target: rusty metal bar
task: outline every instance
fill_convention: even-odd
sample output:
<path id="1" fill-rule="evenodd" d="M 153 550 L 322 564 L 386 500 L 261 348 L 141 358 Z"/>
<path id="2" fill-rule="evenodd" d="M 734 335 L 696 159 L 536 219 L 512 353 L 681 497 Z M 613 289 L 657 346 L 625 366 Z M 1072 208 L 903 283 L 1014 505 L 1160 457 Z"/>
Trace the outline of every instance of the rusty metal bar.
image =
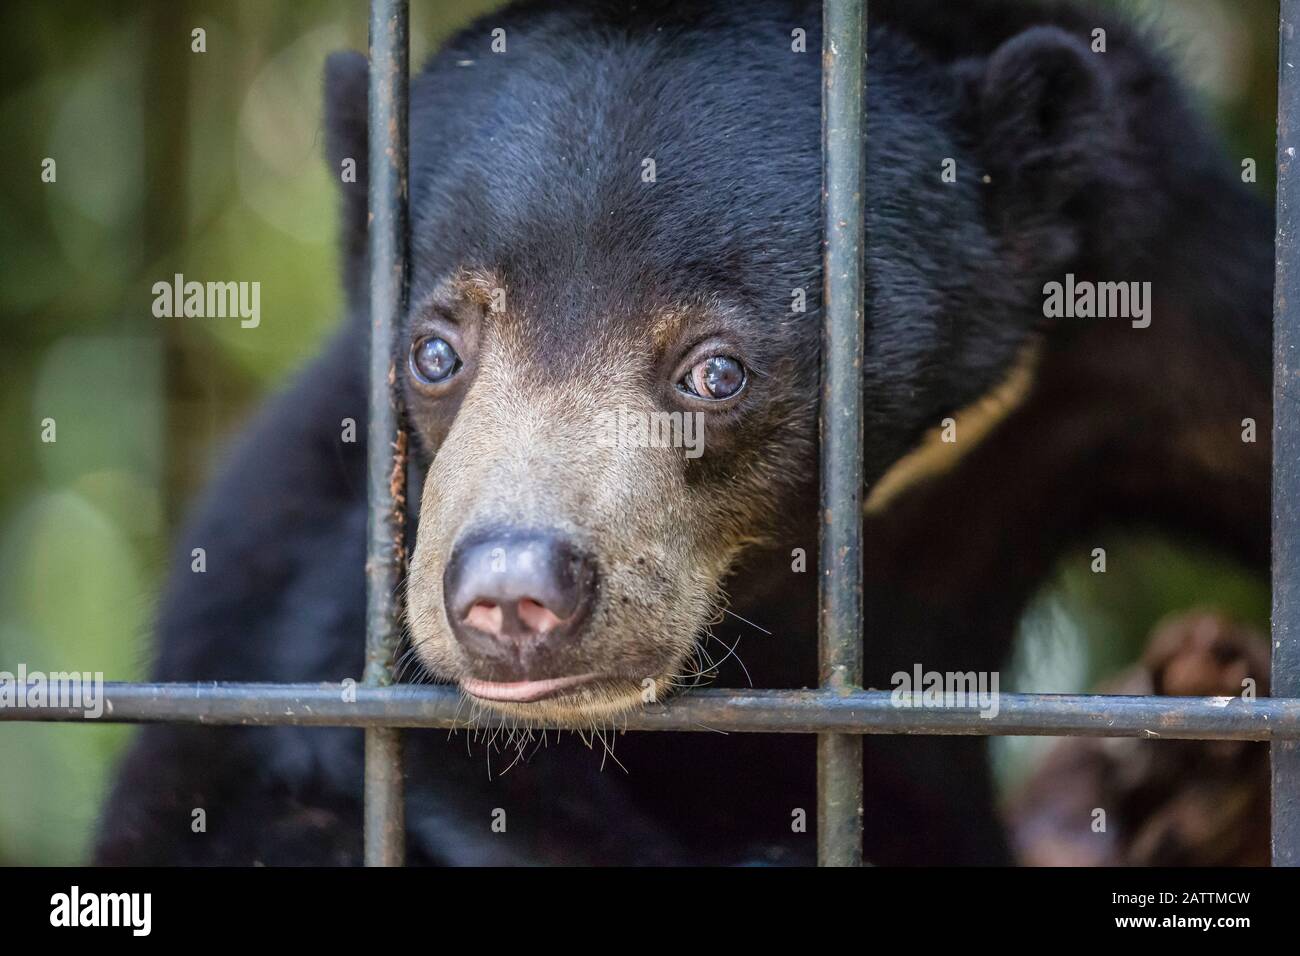
<path id="1" fill-rule="evenodd" d="M 821 400 L 820 680 L 823 688 L 840 695 L 854 692 L 862 682 L 862 552 L 863 434 L 862 389 L 865 218 L 864 197 L 866 22 L 866 0 L 826 0 L 823 7 L 823 266 Z M 830 866 L 854 866 L 862 863 L 863 763 L 861 740 L 854 734 L 820 734 L 817 744 L 817 835 L 819 864 Z"/>
<path id="2" fill-rule="evenodd" d="M 1300 173 L 1295 167 L 1300 138 L 1296 125 L 1300 117 L 1300 40 L 1295 33 L 1300 25 L 1300 1 L 1282 0 L 1280 7 L 1274 327 L 1274 351 L 1272 577 L 1273 592 L 1271 693 L 1278 696 L 1300 696 L 1300 257 Z M 1275 866 L 1300 866 L 1300 744 L 1288 739 L 1271 745 L 1272 797 L 1272 859 Z"/>
<path id="3" fill-rule="evenodd" d="M 1187 698 L 1143 696 L 997 694 L 983 716 L 977 707 L 902 707 L 890 691 L 700 689 L 631 714 L 616 723 L 624 729 L 636 731 L 699 731 L 842 734 L 1009 735 L 1136 737 L 1151 739 L 1195 739 L 1300 740 L 1300 698 Z M 423 685 L 345 688 L 342 684 L 105 683 L 102 716 L 86 717 L 84 701 L 74 706 L 29 705 L 23 690 L 15 704 L 0 708 L 0 722 L 172 722 L 211 725 L 279 725 L 438 728 L 499 726 L 490 715 L 469 724 L 474 711 L 454 687 Z"/>
<path id="4" fill-rule="evenodd" d="M 387 685 L 401 632 L 400 584 L 405 564 L 405 438 L 394 371 L 394 343 L 407 303 L 409 238 L 408 215 L 408 83 L 409 45 L 407 0 L 372 0 L 370 8 L 369 154 L 370 361 L 369 366 L 367 606 L 365 685 L 372 688 Z M 367 866 L 399 866 L 403 863 L 405 836 L 400 731 L 394 727 L 368 726 L 365 734 L 364 853 Z"/>

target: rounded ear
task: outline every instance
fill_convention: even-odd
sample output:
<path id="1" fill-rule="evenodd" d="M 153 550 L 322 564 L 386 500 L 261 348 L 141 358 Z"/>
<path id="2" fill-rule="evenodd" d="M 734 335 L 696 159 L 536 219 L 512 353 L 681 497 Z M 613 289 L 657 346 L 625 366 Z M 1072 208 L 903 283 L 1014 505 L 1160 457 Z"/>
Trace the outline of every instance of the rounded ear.
<path id="1" fill-rule="evenodd" d="M 1110 88 L 1101 55 L 1070 34 L 1056 27 L 1037 25 L 1004 42 L 988 59 L 977 92 L 981 147 L 994 196 L 1009 216 L 1032 219 L 1053 214 L 1093 182 L 1102 177 L 1118 145 L 1113 129 Z"/>
<path id="2" fill-rule="evenodd" d="M 363 289 L 366 254 L 368 203 L 368 60 L 363 54 L 347 51 L 331 54 L 326 61 L 324 87 L 326 127 L 326 156 L 331 175 L 340 186 L 342 199 L 341 234 L 347 287 L 355 302 L 357 290 Z"/>

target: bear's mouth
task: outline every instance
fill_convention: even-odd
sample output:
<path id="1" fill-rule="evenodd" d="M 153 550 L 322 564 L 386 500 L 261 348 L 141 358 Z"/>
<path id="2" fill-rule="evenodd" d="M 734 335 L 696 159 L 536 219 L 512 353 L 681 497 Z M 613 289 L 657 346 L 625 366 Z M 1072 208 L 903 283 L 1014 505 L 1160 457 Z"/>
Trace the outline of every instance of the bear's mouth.
<path id="1" fill-rule="evenodd" d="M 516 703 L 525 703 L 546 700 L 559 696 L 596 680 L 598 675 L 592 673 L 565 677 L 507 682 L 495 682 L 465 677 L 461 682 L 462 689 L 472 696 L 486 701 Z"/>
<path id="2" fill-rule="evenodd" d="M 650 679 L 650 687 L 633 679 L 594 674 L 584 674 L 569 677 L 512 682 L 493 682 L 463 676 L 458 682 L 460 688 L 470 700 L 498 715 L 517 721 L 526 726 L 590 727 L 593 721 L 613 719 L 640 709 L 658 695 L 671 689 L 671 682 L 667 676 Z"/>

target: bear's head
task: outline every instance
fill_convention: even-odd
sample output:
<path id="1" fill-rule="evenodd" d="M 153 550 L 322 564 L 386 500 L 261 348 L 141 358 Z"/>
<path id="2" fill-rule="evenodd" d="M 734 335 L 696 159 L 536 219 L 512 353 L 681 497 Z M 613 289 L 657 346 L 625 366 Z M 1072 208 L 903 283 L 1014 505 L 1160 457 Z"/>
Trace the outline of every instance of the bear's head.
<path id="1" fill-rule="evenodd" d="M 681 680 L 699 636 L 724 606 L 728 574 L 744 574 L 746 550 L 797 530 L 815 555 L 821 276 L 820 38 L 815 6 L 805 23 L 769 23 L 714 12 L 681 18 L 613 6 L 600 12 L 496 16 L 456 38 L 414 79 L 411 94 L 411 279 L 409 312 L 395 359 L 424 483 L 406 596 L 412 645 L 429 672 L 512 717 L 581 725 L 667 695 Z M 887 33 L 873 34 L 868 97 L 866 472 L 876 478 L 946 412 L 973 401 L 1001 379 L 1040 318 L 1042 278 L 1076 254 L 1081 225 L 1067 209 L 1096 182 L 1081 156 L 1107 135 L 1107 87 L 1084 45 L 1059 30 L 1039 28 L 1009 41 L 980 61 L 935 65 Z M 341 53 L 327 67 L 331 163 L 366 162 L 366 62 Z M 364 321 L 366 184 L 344 184 L 345 255 L 353 310 Z M 807 29 L 806 54 L 791 47 L 793 28 Z M 504 27 L 505 51 L 492 52 L 495 27 Z"/>

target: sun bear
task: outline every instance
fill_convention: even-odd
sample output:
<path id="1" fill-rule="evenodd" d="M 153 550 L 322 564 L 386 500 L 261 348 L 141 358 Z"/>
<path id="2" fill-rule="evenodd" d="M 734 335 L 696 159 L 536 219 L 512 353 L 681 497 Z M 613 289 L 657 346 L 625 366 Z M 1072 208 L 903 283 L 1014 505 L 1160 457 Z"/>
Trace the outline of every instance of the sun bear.
<path id="1" fill-rule="evenodd" d="M 475 709 L 574 728 L 496 738 L 431 730 L 406 733 L 407 861 L 418 864 L 811 863 L 816 782 L 812 739 L 798 735 L 616 734 L 620 714 L 706 678 L 721 686 L 796 687 L 815 685 L 818 504 L 821 8 L 816 2 L 667 2 L 522 3 L 486 17 L 451 40 L 411 82 L 411 302 L 396 354 L 414 455 L 404 679 L 455 682 Z M 1018 614 L 1059 558 L 1111 523 L 1139 523 L 1202 538 L 1262 566 L 1268 557 L 1271 214 L 1203 127 L 1168 68 L 1141 34 L 1090 10 L 1006 0 L 963 3 L 872 2 L 866 101 L 865 685 L 880 688 L 900 669 L 995 671 L 1007 657 Z M 334 340 L 244 435 L 177 546 L 207 549 L 205 576 L 178 559 L 161 609 L 155 680 L 340 681 L 362 671 L 366 508 L 364 447 L 340 441 L 340 422 L 366 415 L 366 60 L 341 53 L 326 65 L 327 160 L 356 159 L 357 183 L 342 183 L 342 263 L 349 315 Z M 359 863 L 362 732 L 350 729 L 156 726 L 145 727 L 125 760 L 104 813 L 96 857 L 100 863 Z M 985 863 L 1011 860 L 980 739 L 866 737 L 865 856 L 876 863 Z M 1044 310 L 1050 283 L 1150 289 L 1121 315 Z M 696 456 L 671 435 L 687 415 L 702 437 Z"/>

